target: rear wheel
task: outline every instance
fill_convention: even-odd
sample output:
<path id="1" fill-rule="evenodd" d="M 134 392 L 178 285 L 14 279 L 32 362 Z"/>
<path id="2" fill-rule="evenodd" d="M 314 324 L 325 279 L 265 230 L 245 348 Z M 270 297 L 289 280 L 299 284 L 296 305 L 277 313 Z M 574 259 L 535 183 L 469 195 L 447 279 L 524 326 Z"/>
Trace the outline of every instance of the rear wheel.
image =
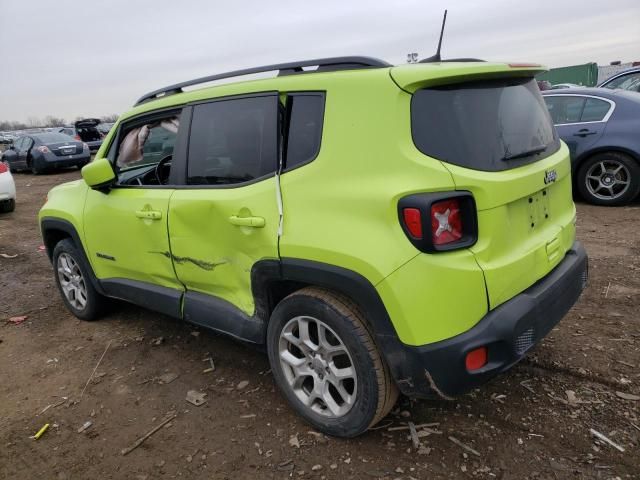
<path id="1" fill-rule="evenodd" d="M 69 239 L 63 239 L 55 247 L 53 253 L 53 262 L 56 282 L 66 307 L 77 317 L 83 320 L 95 320 L 103 313 L 106 305 L 106 299 L 96 291 L 91 280 L 91 272 L 84 262 L 83 258 L 73 242 Z"/>
<path id="2" fill-rule="evenodd" d="M 390 411 L 398 397 L 398 391 L 366 325 L 364 318 L 357 306 L 346 297 L 318 288 L 305 288 L 289 296 L 280 302 L 272 314 L 267 333 L 267 346 L 271 366 L 276 382 L 294 410 L 316 429 L 330 435 L 345 437 L 357 436 L 379 421 Z"/>
<path id="3" fill-rule="evenodd" d="M 583 162 L 579 169 L 577 177 L 577 187 L 582 197 L 590 203 L 607 206 L 614 206 L 627 204 L 635 198 L 640 192 L 640 167 L 636 161 L 624 154 L 617 152 L 608 152 L 595 155 Z"/>

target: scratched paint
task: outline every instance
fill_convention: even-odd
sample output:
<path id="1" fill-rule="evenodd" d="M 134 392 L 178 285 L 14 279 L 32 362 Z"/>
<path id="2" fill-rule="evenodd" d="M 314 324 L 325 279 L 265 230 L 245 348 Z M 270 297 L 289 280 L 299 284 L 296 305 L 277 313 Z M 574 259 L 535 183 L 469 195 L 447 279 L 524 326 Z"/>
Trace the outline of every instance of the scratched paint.
<path id="1" fill-rule="evenodd" d="M 218 262 L 210 262 L 186 256 L 179 256 L 175 255 L 168 251 L 162 252 L 155 251 L 151 251 L 148 253 L 160 254 L 173 261 L 178 264 L 191 263 L 198 267 L 208 271 L 214 270 L 217 266 L 228 263 L 226 259 Z"/>

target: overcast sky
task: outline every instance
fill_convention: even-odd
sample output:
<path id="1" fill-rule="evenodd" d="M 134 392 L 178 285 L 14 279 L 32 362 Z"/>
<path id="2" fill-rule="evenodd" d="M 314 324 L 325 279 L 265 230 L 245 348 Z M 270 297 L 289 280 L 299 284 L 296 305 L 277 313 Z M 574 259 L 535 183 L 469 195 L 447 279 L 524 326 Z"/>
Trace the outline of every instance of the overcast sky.
<path id="1" fill-rule="evenodd" d="M 614 60 L 631 61 L 640 59 L 640 0 L 559 0 L 555 1 L 473 0 L 368 0 L 271 1 L 141 0 L 0 0 L 0 119 L 25 121 L 30 117 L 60 116 L 72 121 L 77 116 L 98 116 L 126 111 L 142 93 L 179 81 L 238 68 L 286 61 L 356 54 L 380 57 L 393 63 L 404 63 L 408 52 L 418 52 L 421 58 L 434 53 L 443 9 L 449 10 L 442 52 L 444 57 L 477 57 L 489 60 L 534 61 L 553 67 L 595 61 L 602 65 Z"/>

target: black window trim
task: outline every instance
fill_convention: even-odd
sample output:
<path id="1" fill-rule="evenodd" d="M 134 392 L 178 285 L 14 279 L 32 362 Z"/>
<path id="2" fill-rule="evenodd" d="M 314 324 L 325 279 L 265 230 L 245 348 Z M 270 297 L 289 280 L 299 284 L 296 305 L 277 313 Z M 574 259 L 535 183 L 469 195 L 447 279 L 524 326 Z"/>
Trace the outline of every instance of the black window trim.
<path id="1" fill-rule="evenodd" d="M 177 189 L 191 189 L 195 190 L 206 189 L 224 189 L 239 188 L 251 185 L 270 178 L 276 178 L 278 167 L 280 161 L 282 136 L 279 132 L 281 131 L 280 116 L 276 119 L 278 132 L 276 144 L 277 154 L 277 163 L 274 171 L 256 178 L 243 182 L 228 184 L 213 185 L 209 184 L 187 184 L 189 149 L 189 142 L 191 133 L 192 121 L 192 112 L 189 122 L 188 134 L 186 140 L 184 164 L 180 177 L 180 182 L 174 187 Z M 271 90 L 269 91 L 245 93 L 212 98 L 190 102 L 186 105 L 193 108 L 194 106 L 232 100 L 251 98 L 272 97 L 279 103 L 279 97 L 282 92 Z"/>
<path id="2" fill-rule="evenodd" d="M 581 97 L 585 99 L 585 101 L 580 114 L 580 118 L 581 118 L 585 108 L 587 99 L 591 98 L 604 101 L 609 103 L 610 107 L 608 111 L 603 118 L 603 119 L 595 121 L 558 123 L 554 123 L 554 126 L 567 126 L 588 124 L 597 123 L 606 123 L 610 118 L 614 111 L 616 107 L 616 103 L 612 100 L 607 98 L 595 95 L 581 94 L 562 94 L 559 93 L 555 94 L 544 94 L 542 98 L 549 97 Z"/>
<path id="3" fill-rule="evenodd" d="M 321 151 L 323 142 L 324 128 L 326 105 L 326 91 L 317 91 L 313 90 L 305 91 L 292 91 L 284 92 L 288 98 L 285 107 L 285 120 L 283 135 L 283 168 L 281 174 L 282 175 L 295 170 L 312 162 L 318 157 Z M 289 134 L 289 126 L 291 113 L 291 109 L 288 100 L 291 95 L 291 97 L 300 96 L 317 96 L 322 98 L 322 106 L 320 132 L 320 141 L 314 155 L 309 160 L 297 164 L 291 168 L 287 167 L 287 150 Z"/>

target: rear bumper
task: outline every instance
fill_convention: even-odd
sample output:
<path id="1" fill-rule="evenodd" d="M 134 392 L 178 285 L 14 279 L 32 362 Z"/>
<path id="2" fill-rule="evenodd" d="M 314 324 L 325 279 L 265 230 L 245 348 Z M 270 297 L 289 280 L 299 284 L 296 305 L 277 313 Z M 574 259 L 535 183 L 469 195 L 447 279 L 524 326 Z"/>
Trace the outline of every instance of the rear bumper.
<path id="1" fill-rule="evenodd" d="M 80 154 L 75 154 L 70 158 L 57 156 L 53 154 L 49 154 L 41 158 L 34 158 L 34 163 L 38 168 L 63 167 L 70 167 L 79 165 L 83 165 L 89 162 L 91 157 L 89 153 L 82 153 Z"/>
<path id="2" fill-rule="evenodd" d="M 588 272 L 588 260 L 584 247 L 577 241 L 560 264 L 550 273 L 535 284 L 489 313 L 475 326 L 463 334 L 435 343 L 419 347 L 405 346 L 386 356 L 391 370 L 402 393 L 409 396 L 430 397 L 437 393 L 436 389 L 447 395 L 462 394 L 486 382 L 498 374 L 506 370 L 523 358 L 526 353 L 551 331 L 554 326 L 561 320 L 578 299 L 587 282 Z M 483 346 L 488 347 L 488 363 L 478 371 L 468 372 L 464 363 L 467 352 Z"/>

